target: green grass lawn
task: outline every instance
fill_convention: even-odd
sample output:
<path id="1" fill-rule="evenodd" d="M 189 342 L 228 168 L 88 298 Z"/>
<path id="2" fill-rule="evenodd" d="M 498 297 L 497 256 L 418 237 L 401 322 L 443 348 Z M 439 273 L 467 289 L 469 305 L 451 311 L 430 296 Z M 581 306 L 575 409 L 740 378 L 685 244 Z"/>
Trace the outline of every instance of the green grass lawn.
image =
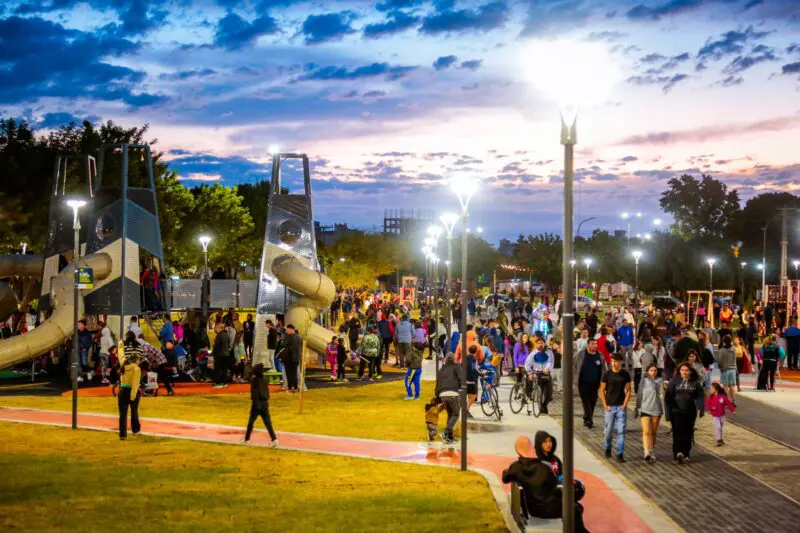
<path id="1" fill-rule="evenodd" d="M 403 531 L 505 531 L 503 520 L 492 499 L 487 484 L 479 475 L 448 469 L 288 451 L 137 436 L 121 443 L 114 433 L 84 431 L 0 422 L 0 529 L 4 531 L 160 531 Z"/>
<path id="2" fill-rule="evenodd" d="M 298 396 L 285 393 L 273 393 L 270 402 L 270 410 L 276 430 L 283 431 L 400 441 L 417 441 L 426 440 L 424 405 L 433 394 L 434 382 L 423 382 L 421 401 L 403 401 L 405 390 L 402 382 L 386 382 L 356 387 L 315 389 L 304 393 L 303 414 L 298 414 Z M 140 416 L 212 423 L 246 427 L 250 402 L 248 393 L 224 395 L 202 395 L 144 398 L 140 401 Z M 0 406 L 14 406 L 67 411 L 71 410 L 71 397 L 16 396 L 12 397 L 0 397 Z M 117 403 L 115 398 L 79 397 L 79 412 L 117 413 Z"/>

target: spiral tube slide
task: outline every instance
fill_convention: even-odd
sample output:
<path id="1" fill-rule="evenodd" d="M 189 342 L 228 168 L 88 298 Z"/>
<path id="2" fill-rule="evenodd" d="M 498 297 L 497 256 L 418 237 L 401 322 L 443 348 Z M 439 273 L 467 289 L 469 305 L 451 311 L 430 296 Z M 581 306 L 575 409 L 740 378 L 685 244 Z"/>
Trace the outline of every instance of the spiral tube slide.
<path id="1" fill-rule="evenodd" d="M 272 271 L 279 282 L 303 296 L 294 305 L 285 311 L 285 323 L 294 325 L 301 336 L 306 338 L 308 348 L 321 355 L 330 341 L 332 332 L 313 321 L 327 308 L 336 296 L 335 284 L 326 275 L 305 266 L 293 255 L 283 254 L 275 258 L 272 263 Z"/>
<path id="2" fill-rule="evenodd" d="M 34 358 L 46 353 L 55 348 L 71 337 L 74 327 L 74 264 L 70 264 L 53 279 L 52 292 L 54 303 L 52 315 L 38 327 L 28 333 L 0 341 L 0 368 L 11 366 Z M 93 269 L 95 281 L 106 278 L 112 271 L 112 260 L 108 254 L 100 253 L 81 257 L 81 267 Z M 83 316 L 83 297 L 78 299 L 78 315 Z M 82 295 L 89 293 L 91 290 L 81 291 Z M 41 275 L 41 262 L 39 271 Z"/>

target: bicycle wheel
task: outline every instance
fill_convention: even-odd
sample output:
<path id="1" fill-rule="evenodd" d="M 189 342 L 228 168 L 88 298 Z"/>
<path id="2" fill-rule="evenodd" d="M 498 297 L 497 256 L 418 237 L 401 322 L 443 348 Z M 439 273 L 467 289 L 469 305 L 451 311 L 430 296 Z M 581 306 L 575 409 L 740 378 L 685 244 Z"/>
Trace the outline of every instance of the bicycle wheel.
<path id="1" fill-rule="evenodd" d="M 537 419 L 540 415 L 541 411 L 542 391 L 539 385 L 535 383 L 533 388 L 531 401 L 533 414 Z"/>
<path id="2" fill-rule="evenodd" d="M 496 403 L 492 401 L 492 393 L 496 393 L 492 388 L 484 386 L 482 397 L 481 405 L 481 409 L 484 415 L 488 417 L 492 417 L 495 413 L 495 409 Z"/>
<path id="3" fill-rule="evenodd" d="M 494 409 L 494 413 L 498 421 L 501 421 L 502 417 L 502 411 L 500 407 L 498 392 L 493 386 L 490 390 L 490 400 L 492 404 Z"/>
<path id="4" fill-rule="evenodd" d="M 511 391 L 509 399 L 509 403 L 511 410 L 514 414 L 518 414 L 522 409 L 526 402 L 524 388 L 524 384 L 518 383 L 514 385 Z"/>

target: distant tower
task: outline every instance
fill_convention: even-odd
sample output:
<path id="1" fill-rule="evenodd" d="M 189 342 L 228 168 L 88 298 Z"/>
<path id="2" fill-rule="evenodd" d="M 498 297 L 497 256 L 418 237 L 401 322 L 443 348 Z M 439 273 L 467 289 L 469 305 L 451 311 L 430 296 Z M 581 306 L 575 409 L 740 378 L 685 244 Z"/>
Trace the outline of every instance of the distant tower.
<path id="1" fill-rule="evenodd" d="M 53 192 L 50 202 L 49 224 L 42 279 L 42 286 L 39 304 L 40 311 L 51 308 L 50 296 L 52 280 L 66 264 L 72 262 L 74 251 L 73 213 L 65 204 L 66 197 L 72 195 L 80 196 L 88 201 L 86 208 L 80 211 L 81 227 L 81 253 L 85 253 L 85 246 L 87 230 L 87 221 L 92 208 L 94 182 L 97 172 L 95 158 L 89 155 L 69 154 L 58 154 L 55 160 L 53 175 Z"/>
<path id="2" fill-rule="evenodd" d="M 126 323 L 130 316 L 140 314 L 142 310 L 142 288 L 140 284 L 140 263 L 145 262 L 163 272 L 165 267 L 162 245 L 151 150 L 149 145 L 115 144 L 102 146 L 99 155 L 99 171 L 91 215 L 87 225 L 87 253 L 105 252 L 111 256 L 113 263 L 112 273 L 105 279 L 95 283 L 95 290 L 85 297 L 87 313 L 102 313 L 107 315 L 109 328 L 119 333 L 119 339 L 124 336 Z M 140 158 L 140 165 L 132 166 L 129 160 L 132 151 Z"/>

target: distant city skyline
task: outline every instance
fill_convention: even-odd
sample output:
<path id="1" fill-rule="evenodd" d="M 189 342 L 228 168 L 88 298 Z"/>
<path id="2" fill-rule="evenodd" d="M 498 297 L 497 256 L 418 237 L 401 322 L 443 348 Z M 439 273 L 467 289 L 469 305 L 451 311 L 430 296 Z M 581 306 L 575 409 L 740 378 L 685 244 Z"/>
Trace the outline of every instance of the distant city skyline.
<path id="1" fill-rule="evenodd" d="M 584 236 L 596 228 L 626 229 L 619 213 L 640 211 L 646 215 L 632 233 L 648 231 L 646 219 L 665 218 L 657 203 L 669 177 L 707 172 L 739 192 L 742 201 L 767 190 L 800 193 L 800 2 L 746 0 L 556 0 L 550 1 L 352 0 L 324 1 L 266 0 L 212 0 L 52 1 L 11 0 L 0 6 L 0 116 L 23 118 L 42 131 L 75 120 L 114 121 L 129 127 L 148 123 L 160 149 L 188 187 L 204 183 L 251 183 L 269 177 L 269 146 L 308 154 L 312 161 L 315 218 L 323 224 L 346 223 L 351 227 L 381 227 L 385 208 L 457 210 L 457 201 L 440 182 L 447 177 L 468 174 L 485 180 L 484 190 L 472 200 L 472 220 L 492 242 L 538 232 L 561 233 L 562 161 L 557 108 L 530 83 L 542 61 L 530 52 L 535 43 L 556 38 L 595 43 L 606 48 L 624 75 L 605 102 L 581 111 L 576 156 L 576 221 L 597 217 L 581 229 Z M 298 186 L 287 171 L 287 186 Z"/>

